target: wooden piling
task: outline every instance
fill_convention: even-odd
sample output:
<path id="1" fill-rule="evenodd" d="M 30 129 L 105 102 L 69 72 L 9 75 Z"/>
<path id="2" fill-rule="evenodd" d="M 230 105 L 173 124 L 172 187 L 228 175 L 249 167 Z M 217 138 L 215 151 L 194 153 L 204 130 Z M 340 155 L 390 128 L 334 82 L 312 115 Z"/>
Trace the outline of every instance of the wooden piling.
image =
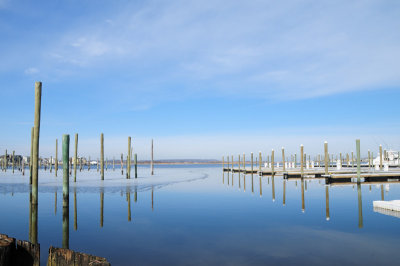
<path id="1" fill-rule="evenodd" d="M 33 150 L 33 155 L 32 178 L 32 204 L 37 205 L 38 201 L 38 167 L 39 145 L 40 122 L 41 110 L 41 101 L 42 83 L 40 82 L 35 82 L 35 108 L 34 127 Z"/>
<path id="2" fill-rule="evenodd" d="M 258 159 L 259 163 L 259 172 L 263 171 L 262 170 L 262 154 L 260 150 L 259 153 L 259 161 Z M 240 162 L 239 163 L 240 165 Z"/>
<path id="3" fill-rule="evenodd" d="M 301 177 L 305 176 L 304 175 L 304 147 L 302 143 L 300 146 L 301 163 L 300 167 L 301 171 Z"/>
<path id="4" fill-rule="evenodd" d="M 120 161 L 121 165 L 121 175 L 123 175 L 123 153 L 121 153 L 121 157 Z"/>
<path id="5" fill-rule="evenodd" d="M 380 162 L 379 166 L 380 170 L 382 170 L 383 164 L 383 160 L 382 156 L 383 158 L 382 149 L 382 145 L 380 145 L 379 148 L 380 158 Z"/>
<path id="6" fill-rule="evenodd" d="M 104 180 L 104 135 L 105 134 L 101 133 L 101 180 Z"/>
<path id="7" fill-rule="evenodd" d="M 128 140 L 128 147 L 127 164 L 127 175 L 126 173 L 127 179 L 130 179 L 131 167 L 131 156 L 130 158 L 131 154 L 131 138 L 129 135 Z"/>
<path id="8" fill-rule="evenodd" d="M 137 177 L 137 155 L 135 152 L 134 157 L 134 162 L 135 176 L 135 180 Z"/>
<path id="9" fill-rule="evenodd" d="M 271 154 L 271 170 L 273 176 L 275 172 L 274 169 L 274 149 L 272 149 Z"/>
<path id="10" fill-rule="evenodd" d="M 357 161 L 357 183 L 360 183 L 361 167 L 361 163 L 360 146 L 360 141 L 358 138 L 356 141 L 356 145 Z"/>
<path id="11" fill-rule="evenodd" d="M 76 182 L 77 168 L 77 157 L 78 141 L 78 135 L 76 132 L 75 137 L 75 146 L 74 161 L 74 182 Z"/>
<path id="12" fill-rule="evenodd" d="M 329 158 L 328 151 L 328 143 L 326 140 L 324 143 L 324 152 L 325 156 L 324 154 L 325 159 L 324 157 L 325 161 L 324 163 L 325 169 L 325 175 L 328 175 L 329 164 L 328 162 Z"/>
<path id="13" fill-rule="evenodd" d="M 244 171 L 246 170 L 246 164 L 245 157 L 245 153 L 243 153 L 243 167 Z M 244 172 L 244 173 L 245 173 L 245 172 Z"/>
<path id="14" fill-rule="evenodd" d="M 62 139 L 63 141 L 62 145 L 63 165 L 63 207 L 67 207 L 65 206 L 69 204 L 69 148 L 70 136 L 66 134 L 64 134 Z"/>
<path id="15" fill-rule="evenodd" d="M 368 166 L 370 169 L 371 165 L 371 161 L 370 150 L 368 150 Z"/>
<path id="16" fill-rule="evenodd" d="M 58 139 L 56 139 L 56 143 L 55 154 L 55 175 L 57 178 L 58 166 Z"/>
<path id="17" fill-rule="evenodd" d="M 154 153 L 153 138 L 151 141 L 151 175 L 154 175 Z"/>
<path id="18" fill-rule="evenodd" d="M 251 173 L 253 176 L 253 152 L 251 152 Z"/>
<path id="19" fill-rule="evenodd" d="M 51 155 L 50 160 L 50 173 L 52 173 L 52 159 L 53 159 Z"/>
<path id="20" fill-rule="evenodd" d="M 285 164 L 285 154 L 284 147 L 282 147 L 282 163 L 283 171 L 287 170 L 286 169 Z"/>
<path id="21" fill-rule="evenodd" d="M 14 170 L 15 164 L 14 163 L 15 155 L 15 151 L 13 151 L 12 156 L 12 172 L 14 175 Z"/>

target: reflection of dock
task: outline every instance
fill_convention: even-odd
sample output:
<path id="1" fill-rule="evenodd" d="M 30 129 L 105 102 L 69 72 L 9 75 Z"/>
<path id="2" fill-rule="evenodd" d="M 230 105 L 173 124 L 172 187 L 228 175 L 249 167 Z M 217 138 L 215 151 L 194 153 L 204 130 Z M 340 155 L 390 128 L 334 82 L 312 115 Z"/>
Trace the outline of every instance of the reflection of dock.
<path id="1" fill-rule="evenodd" d="M 377 207 L 373 207 L 374 212 L 375 212 L 386 215 L 395 217 L 400 218 L 400 212 L 398 211 L 394 211 L 390 210 Z"/>

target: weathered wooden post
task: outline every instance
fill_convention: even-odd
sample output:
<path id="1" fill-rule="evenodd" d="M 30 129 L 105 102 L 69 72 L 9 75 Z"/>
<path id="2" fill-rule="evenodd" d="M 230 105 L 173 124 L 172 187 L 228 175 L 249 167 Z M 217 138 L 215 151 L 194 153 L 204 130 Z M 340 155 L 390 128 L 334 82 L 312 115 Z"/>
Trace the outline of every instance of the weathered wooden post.
<path id="1" fill-rule="evenodd" d="M 352 150 L 351 154 L 352 168 L 354 168 L 354 154 Z"/>
<path id="2" fill-rule="evenodd" d="M 285 164 L 285 154 L 284 147 L 282 147 L 282 166 L 283 164 L 282 168 L 283 166 L 283 171 L 287 170 L 286 169 Z"/>
<path id="3" fill-rule="evenodd" d="M 120 158 L 121 166 L 121 175 L 123 175 L 123 153 L 121 153 L 121 160 Z"/>
<path id="4" fill-rule="evenodd" d="M 134 161 L 135 175 L 135 180 L 137 177 L 137 155 L 135 152 L 134 157 Z"/>
<path id="5" fill-rule="evenodd" d="M 245 170 L 246 172 L 246 164 L 245 157 L 245 153 L 243 153 L 243 167 L 245 175 L 246 174 Z"/>
<path id="6" fill-rule="evenodd" d="M 87 164 L 88 167 L 88 171 L 90 171 L 91 165 L 91 160 L 90 156 L 89 156 Z"/>
<path id="7" fill-rule="evenodd" d="M 55 175 L 57 178 L 58 166 L 58 139 L 56 139 L 56 143 L 55 156 Z"/>
<path id="8" fill-rule="evenodd" d="M 380 158 L 380 162 L 379 166 L 380 170 L 382 170 L 383 162 L 383 160 L 382 155 L 383 157 L 382 150 L 382 145 L 380 145 L 379 148 Z"/>
<path id="9" fill-rule="evenodd" d="M 357 160 L 357 183 L 360 183 L 361 167 L 361 160 L 360 156 L 361 158 L 360 151 L 360 140 L 358 139 L 357 138 L 356 143 Z"/>
<path id="10" fill-rule="evenodd" d="M 262 173 L 262 154 L 260 150 L 259 153 L 259 173 L 262 174 L 261 171 Z M 239 166 L 240 164 L 240 159 L 239 161 Z M 240 169 L 240 166 L 239 167 Z"/>
<path id="11" fill-rule="evenodd" d="M 8 163 L 7 152 L 7 148 L 5 151 L 4 163 L 5 161 L 4 165 L 5 173 L 7 170 Z"/>
<path id="12" fill-rule="evenodd" d="M 104 136 L 102 132 L 101 135 L 101 180 L 104 180 Z"/>
<path id="13" fill-rule="evenodd" d="M 224 160 L 224 156 L 222 156 L 222 169 L 224 170 L 225 167 L 223 166 L 225 165 Z"/>
<path id="14" fill-rule="evenodd" d="M 76 182 L 77 168 L 77 157 L 78 141 L 78 135 L 76 132 L 75 137 L 75 146 L 74 161 L 74 182 Z"/>
<path id="15" fill-rule="evenodd" d="M 300 167 L 301 171 L 301 176 L 303 179 L 304 171 L 304 148 L 303 144 L 301 144 L 300 149 L 301 163 Z"/>
<path id="16" fill-rule="evenodd" d="M 274 167 L 274 149 L 272 149 L 271 156 L 271 172 L 273 176 L 275 174 Z"/>
<path id="17" fill-rule="evenodd" d="M 328 175 L 329 164 L 328 159 L 329 161 L 328 148 L 328 143 L 326 140 L 324 143 L 324 155 L 325 153 L 324 157 L 325 161 L 324 163 L 325 169 L 325 175 Z"/>
<path id="18" fill-rule="evenodd" d="M 251 174 L 253 174 L 253 152 L 251 152 Z"/>
<path id="19" fill-rule="evenodd" d="M 50 156 L 50 173 L 52 173 L 52 160 L 53 160 L 52 156 Z"/>
<path id="20" fill-rule="evenodd" d="M 238 156 L 238 166 L 239 180 L 239 186 L 240 184 L 240 172 L 241 166 L 240 168 L 241 162 L 240 153 Z"/>
<path id="21" fill-rule="evenodd" d="M 66 207 L 66 205 L 69 205 L 69 148 L 70 136 L 66 134 L 64 134 L 62 139 L 63 141 L 62 145 L 63 165 L 63 207 Z"/>
<path id="22" fill-rule="evenodd" d="M 154 175 L 154 151 L 153 140 L 152 138 L 151 145 L 151 175 Z"/>
<path id="23" fill-rule="evenodd" d="M 371 166 L 371 158 L 370 151 L 368 148 L 368 168 L 372 167 Z"/>
<path id="24" fill-rule="evenodd" d="M 14 168 L 15 164 L 14 163 L 15 155 L 15 151 L 13 151 L 12 156 L 12 172 L 14 175 Z"/>
<path id="25" fill-rule="evenodd" d="M 113 171 L 115 171 L 115 157 L 113 155 Z"/>
<path id="26" fill-rule="evenodd" d="M 233 155 L 231 156 L 232 168 L 232 173 L 233 173 L 234 166 L 234 162 Z M 232 174 L 232 179 L 233 179 L 233 175 Z"/>
<path id="27" fill-rule="evenodd" d="M 39 145 L 40 122 L 41 110 L 41 99 L 42 83 L 40 82 L 35 82 L 35 108 L 34 127 L 33 150 L 32 183 L 32 204 L 37 205 L 38 201 L 38 167 Z"/>
<path id="28" fill-rule="evenodd" d="M 127 164 L 127 179 L 130 179 L 131 167 L 131 156 L 130 158 L 131 154 L 131 138 L 129 135 L 128 140 L 128 147 Z"/>

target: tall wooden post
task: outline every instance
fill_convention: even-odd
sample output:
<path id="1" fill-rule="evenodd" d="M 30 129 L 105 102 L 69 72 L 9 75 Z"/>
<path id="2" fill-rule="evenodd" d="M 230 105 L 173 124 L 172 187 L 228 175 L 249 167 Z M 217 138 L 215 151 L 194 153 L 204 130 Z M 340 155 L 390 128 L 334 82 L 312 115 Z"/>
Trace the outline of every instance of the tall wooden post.
<path id="1" fill-rule="evenodd" d="M 360 140 L 358 139 L 357 138 L 356 143 L 357 160 L 357 183 L 360 183 L 361 166 L 361 160 L 360 156 L 361 158 L 360 151 Z"/>
<path id="2" fill-rule="evenodd" d="M 259 153 L 259 171 L 261 175 L 262 167 L 262 154 L 260 150 Z M 240 162 L 239 160 L 239 164 L 240 166 Z"/>
<path id="3" fill-rule="evenodd" d="M 283 146 L 282 149 L 282 166 L 283 164 L 282 168 L 283 166 L 283 171 L 287 170 L 286 169 L 285 164 L 285 151 Z"/>
<path id="4" fill-rule="evenodd" d="M 137 155 L 135 152 L 134 157 L 134 162 L 135 174 L 135 178 L 137 178 Z"/>
<path id="5" fill-rule="evenodd" d="M 154 175 L 154 160 L 153 162 L 154 158 L 154 151 L 153 140 L 152 138 L 151 145 L 151 175 Z"/>
<path id="6" fill-rule="evenodd" d="M 251 152 L 251 174 L 253 174 L 253 152 Z"/>
<path id="7" fill-rule="evenodd" d="M 77 157 L 78 141 L 78 135 L 76 132 L 75 137 L 75 146 L 74 161 L 74 182 L 76 182 L 77 168 Z"/>
<path id="8" fill-rule="evenodd" d="M 303 144 L 301 144 L 300 149 L 301 163 L 300 167 L 301 171 L 301 177 L 303 177 L 304 173 L 304 148 Z"/>
<path id="9" fill-rule="evenodd" d="M 101 180 L 104 180 L 104 135 L 105 134 L 101 133 Z"/>
<path id="10" fill-rule="evenodd" d="M 272 149 L 271 156 L 271 170 L 273 176 L 275 174 L 274 167 L 274 149 Z"/>
<path id="11" fill-rule="evenodd" d="M 329 165 L 328 159 L 329 161 L 328 148 L 328 143 L 326 140 L 324 143 L 324 150 L 325 156 L 324 154 L 325 159 L 324 157 L 325 161 L 324 163 L 325 165 L 325 175 L 328 175 L 328 168 L 329 170 L 328 166 L 329 167 L 328 163 Z"/>
<path id="12" fill-rule="evenodd" d="M 127 179 L 130 179 L 131 167 L 131 156 L 130 158 L 131 154 L 131 138 L 129 135 L 128 140 L 128 147 L 127 164 Z"/>
<path id="13" fill-rule="evenodd" d="M 120 158 L 121 166 L 121 175 L 123 175 L 123 155 L 121 152 L 121 160 Z"/>
<path id="14" fill-rule="evenodd" d="M 14 168 L 15 164 L 14 163 L 15 155 L 15 151 L 13 151 L 12 156 L 12 172 L 14 175 Z"/>
<path id="15" fill-rule="evenodd" d="M 58 139 L 56 139 L 56 143 L 55 156 L 55 175 L 57 178 L 58 164 Z"/>
<path id="16" fill-rule="evenodd" d="M 32 178 L 32 204 L 37 205 L 38 201 L 38 167 L 39 145 L 40 122 L 41 112 L 41 101 L 42 83 L 40 82 L 35 82 L 35 108 L 34 127 L 33 150 L 33 155 Z"/>
<path id="17" fill-rule="evenodd" d="M 63 138 L 62 148 L 63 162 L 63 207 L 67 207 L 66 206 L 69 202 L 69 148 L 70 136 L 64 133 Z"/>
<path id="18" fill-rule="evenodd" d="M 383 158 L 382 149 L 382 145 L 379 146 L 380 160 L 380 164 L 379 167 L 381 171 L 382 169 L 383 164 L 383 160 L 382 156 Z"/>

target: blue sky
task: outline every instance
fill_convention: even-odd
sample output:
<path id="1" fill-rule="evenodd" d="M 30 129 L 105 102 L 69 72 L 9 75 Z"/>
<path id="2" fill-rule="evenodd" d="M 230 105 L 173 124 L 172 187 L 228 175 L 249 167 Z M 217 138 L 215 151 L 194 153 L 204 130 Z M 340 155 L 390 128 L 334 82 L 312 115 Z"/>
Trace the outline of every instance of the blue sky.
<path id="1" fill-rule="evenodd" d="M 99 157 L 99 134 L 104 131 L 106 155 L 110 158 L 126 151 L 127 136 L 133 136 L 135 150 L 143 160 L 148 158 L 151 137 L 155 140 L 156 158 L 219 158 L 224 154 L 235 154 L 261 151 L 265 152 L 285 146 L 288 153 L 298 152 L 300 144 L 304 144 L 306 152 L 314 154 L 323 152 L 323 140 L 329 140 L 331 152 L 350 152 L 354 149 L 356 137 L 361 139 L 363 153 L 370 149 L 376 151 L 379 144 L 400 150 L 400 130 L 398 101 L 400 94 L 400 2 L 395 0 L 359 1 L 175 1 L 22 1 L 0 0 L 0 95 L 1 99 L 0 110 L 0 149 L 14 150 L 18 153 L 28 153 L 30 149 L 30 129 L 33 123 L 34 95 L 34 81 L 43 81 L 40 156 L 50 156 L 54 151 L 54 141 L 65 133 L 79 133 L 80 152 L 86 156 Z"/>

